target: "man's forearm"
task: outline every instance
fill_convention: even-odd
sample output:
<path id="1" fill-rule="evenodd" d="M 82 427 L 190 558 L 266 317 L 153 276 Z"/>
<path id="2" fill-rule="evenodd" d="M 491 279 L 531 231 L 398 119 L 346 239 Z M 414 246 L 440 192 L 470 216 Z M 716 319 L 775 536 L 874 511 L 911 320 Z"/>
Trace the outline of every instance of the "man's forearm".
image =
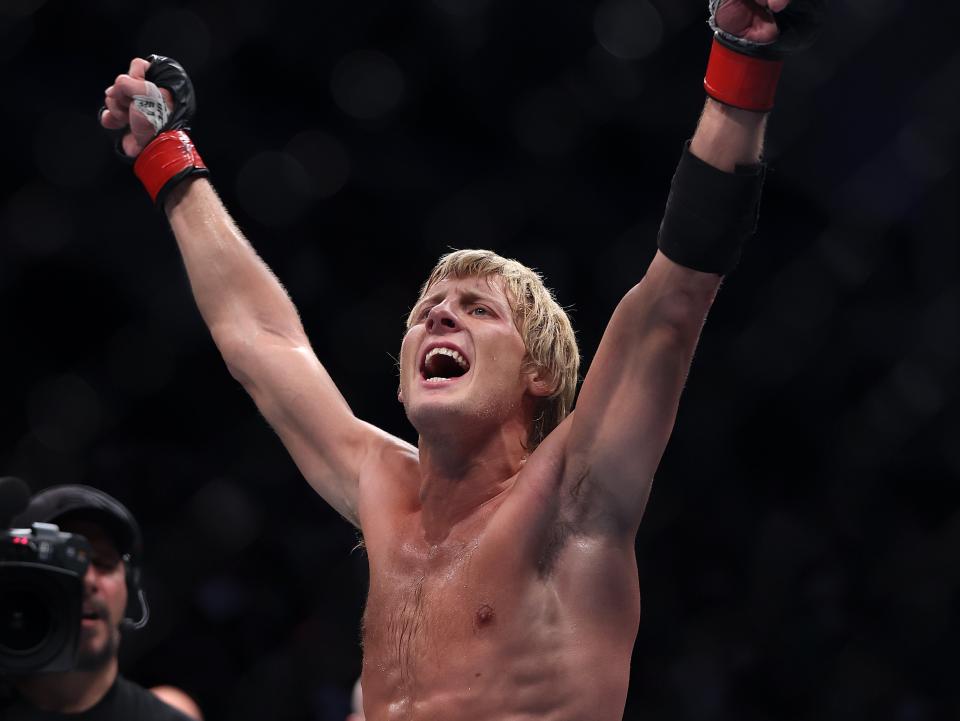
<path id="1" fill-rule="evenodd" d="M 197 305 L 217 344 L 226 356 L 230 340 L 254 338 L 265 332 L 280 337 L 299 339 L 303 337 L 303 330 L 296 309 L 279 281 L 260 258 L 232 220 L 212 186 L 205 178 L 195 178 L 182 183 L 171 192 L 165 203 L 165 209 L 183 258 Z"/>
<path id="2" fill-rule="evenodd" d="M 725 172 L 733 172 L 736 165 L 756 165 L 761 159 L 764 135 L 768 114 L 732 108 L 708 97 L 690 146 L 691 152 L 700 159 Z"/>
<path id="3" fill-rule="evenodd" d="M 708 98 L 691 142 L 682 155 L 673 179 L 658 238 L 658 247 L 663 254 L 675 263 L 691 270 L 723 276 L 736 268 L 743 244 L 754 232 L 763 177 L 761 159 L 767 114 L 733 108 Z"/>

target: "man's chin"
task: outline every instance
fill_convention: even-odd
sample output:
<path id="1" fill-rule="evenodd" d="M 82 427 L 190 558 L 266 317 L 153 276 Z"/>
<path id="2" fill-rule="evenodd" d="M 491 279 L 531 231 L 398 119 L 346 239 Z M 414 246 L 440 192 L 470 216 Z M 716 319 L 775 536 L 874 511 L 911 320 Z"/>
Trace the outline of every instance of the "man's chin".
<path id="1" fill-rule="evenodd" d="M 95 634 L 82 633 L 78 649 L 75 670 L 82 671 L 94 671 L 103 668 L 117 654 L 119 642 L 119 633 L 112 633 L 108 630 L 106 634 L 95 633 Z"/>
<path id="2" fill-rule="evenodd" d="M 469 422 L 471 415 L 469 407 L 462 399 L 449 394 L 442 395 L 438 394 L 431 397 L 419 397 L 406 404 L 405 410 L 408 418 L 417 431 L 421 434 L 428 431 L 449 428 L 452 423 L 455 428 L 460 422 Z"/>

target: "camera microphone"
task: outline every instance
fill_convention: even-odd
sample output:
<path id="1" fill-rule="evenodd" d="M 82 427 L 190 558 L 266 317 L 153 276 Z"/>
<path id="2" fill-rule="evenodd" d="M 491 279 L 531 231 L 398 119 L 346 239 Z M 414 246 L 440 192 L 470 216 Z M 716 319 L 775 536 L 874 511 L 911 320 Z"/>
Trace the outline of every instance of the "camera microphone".
<path id="1" fill-rule="evenodd" d="M 0 478 L 0 528 L 8 528 L 13 518 L 21 513 L 28 505 L 31 493 L 29 488 L 25 482 L 18 478 L 10 476 Z"/>

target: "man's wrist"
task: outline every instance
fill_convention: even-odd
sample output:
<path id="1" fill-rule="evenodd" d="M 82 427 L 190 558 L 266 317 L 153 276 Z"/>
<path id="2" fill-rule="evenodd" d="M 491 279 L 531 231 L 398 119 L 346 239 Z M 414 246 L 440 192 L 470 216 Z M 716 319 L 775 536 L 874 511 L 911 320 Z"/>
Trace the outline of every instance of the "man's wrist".
<path id="1" fill-rule="evenodd" d="M 728 105 L 707 95 L 704 112 L 724 117 L 750 132 L 763 126 L 770 113 L 742 109 Z"/>
<path id="2" fill-rule="evenodd" d="M 697 157 L 725 172 L 732 172 L 739 166 L 756 164 L 761 160 L 764 134 L 768 114 L 742 110 L 716 101 L 708 97 L 691 143 L 690 151 Z"/>
<path id="3" fill-rule="evenodd" d="M 170 189 L 164 198 L 160 209 L 169 217 L 184 199 L 195 184 L 205 178 L 205 176 L 199 175 L 193 175 L 185 178 Z"/>

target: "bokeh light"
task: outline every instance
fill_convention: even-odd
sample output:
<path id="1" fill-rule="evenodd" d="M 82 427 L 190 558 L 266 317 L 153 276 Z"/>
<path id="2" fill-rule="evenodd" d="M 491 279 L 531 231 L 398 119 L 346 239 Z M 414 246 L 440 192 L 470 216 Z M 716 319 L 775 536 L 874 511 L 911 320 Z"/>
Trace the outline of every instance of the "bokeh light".
<path id="1" fill-rule="evenodd" d="M 663 36 L 663 23 L 657 9 L 647 0 L 605 0 L 596 9 L 594 19 L 594 30 L 598 41 L 603 48 L 616 57 L 624 59 L 638 59 L 646 57 L 657 49 Z"/>
<path id="2" fill-rule="evenodd" d="M 387 114 L 396 109 L 403 100 L 405 89 L 405 83 L 403 74 L 395 62 L 382 52 L 370 50 L 353 51 L 341 59 L 333 69 L 330 84 L 333 96 L 338 106 L 344 113 L 360 120 L 372 120 Z"/>
<path id="3" fill-rule="evenodd" d="M 137 40 L 137 46 L 145 56 L 151 53 L 172 57 L 195 73 L 203 70 L 211 51 L 211 35 L 206 23 L 193 11 L 182 9 L 158 9 L 140 28 Z"/>
<path id="4" fill-rule="evenodd" d="M 290 224 L 297 219 L 307 206 L 307 199 L 315 185 L 299 161 L 287 152 L 262 152 L 251 157 L 240 170 L 237 181 L 237 195 L 244 210 L 263 225 L 272 227 Z"/>

